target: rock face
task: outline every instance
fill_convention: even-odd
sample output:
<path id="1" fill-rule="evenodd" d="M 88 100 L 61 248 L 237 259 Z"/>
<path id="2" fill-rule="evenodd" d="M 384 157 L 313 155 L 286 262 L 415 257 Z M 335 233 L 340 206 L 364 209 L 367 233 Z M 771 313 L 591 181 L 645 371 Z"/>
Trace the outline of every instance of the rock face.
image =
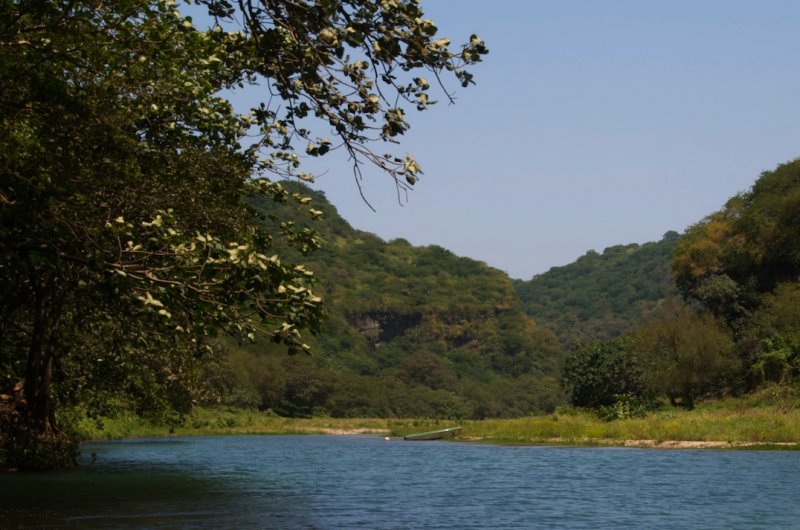
<path id="1" fill-rule="evenodd" d="M 403 335 L 406 331 L 420 323 L 423 317 L 421 313 L 401 314 L 383 311 L 368 312 L 349 317 L 348 320 L 357 328 L 359 333 L 365 337 L 373 347 L 378 348 L 384 343 L 392 340 L 399 336 Z"/>

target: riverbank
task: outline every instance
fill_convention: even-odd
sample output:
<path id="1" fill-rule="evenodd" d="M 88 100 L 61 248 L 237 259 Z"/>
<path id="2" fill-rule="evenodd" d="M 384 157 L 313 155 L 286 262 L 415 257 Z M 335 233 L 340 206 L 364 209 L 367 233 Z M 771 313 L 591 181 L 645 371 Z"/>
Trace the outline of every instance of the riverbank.
<path id="1" fill-rule="evenodd" d="M 291 434 L 372 434 L 395 437 L 459 425 L 463 428 L 457 440 L 488 443 L 611 446 L 670 449 L 746 449 L 751 448 L 800 449 L 800 407 L 789 406 L 784 402 L 739 399 L 708 402 L 691 411 L 669 408 L 653 412 L 644 417 L 605 421 L 588 411 L 567 409 L 545 416 L 509 419 L 465 420 L 350 418 L 284 418 L 258 411 L 227 408 L 197 408 L 178 425 L 168 426 L 154 424 L 133 416 L 123 416 L 103 419 L 101 429 L 94 421 L 83 420 L 78 426 L 82 439 L 91 440 L 169 436 L 260 434 L 268 435 Z"/>
<path id="2" fill-rule="evenodd" d="M 201 407 L 196 408 L 180 422 L 170 425 L 155 423 L 133 415 L 125 415 L 103 418 L 99 425 L 92 420 L 82 420 L 76 424 L 76 429 L 81 439 L 86 441 L 109 440 L 128 438 L 183 436 L 260 434 L 264 435 L 319 434 L 337 435 L 346 434 L 378 434 L 387 435 L 391 433 L 390 420 L 365 418 L 286 418 L 254 410 L 225 407 L 211 408 Z"/>
<path id="3" fill-rule="evenodd" d="M 678 448 L 743 448 L 754 447 L 797 448 L 800 443 L 800 410 L 784 411 L 773 407 L 761 408 L 707 408 L 690 411 L 672 409 L 657 411 L 640 418 L 630 418 L 611 421 L 604 421 L 587 412 L 571 412 L 555 414 L 544 417 L 478 422 L 464 422 L 462 433 L 463 437 L 507 443 L 534 443 L 538 442 L 587 445 L 618 445 L 630 447 Z"/>

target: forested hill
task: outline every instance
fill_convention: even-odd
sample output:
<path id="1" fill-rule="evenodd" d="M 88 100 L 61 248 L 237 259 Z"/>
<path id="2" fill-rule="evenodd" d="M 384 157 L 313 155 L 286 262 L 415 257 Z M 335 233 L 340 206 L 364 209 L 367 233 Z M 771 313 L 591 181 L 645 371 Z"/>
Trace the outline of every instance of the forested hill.
<path id="1" fill-rule="evenodd" d="M 235 382 L 232 398 L 244 405 L 266 406 L 281 414 L 301 415 L 322 413 L 336 416 L 477 417 L 515 416 L 551 410 L 561 399 L 557 379 L 562 353 L 556 337 L 525 314 L 508 275 L 479 261 L 460 257 L 438 246 L 416 247 L 401 239 L 385 242 L 375 235 L 353 229 L 321 194 L 292 182 L 284 184 L 289 190 L 313 197 L 313 207 L 324 213 L 312 224 L 269 200 L 254 206 L 281 221 L 293 220 L 298 228 L 306 223 L 315 228 L 323 242 L 322 248 L 306 256 L 293 256 L 314 272 L 329 315 L 320 334 L 309 339 L 314 354 L 288 357 L 264 342 L 230 348 Z"/>
<path id="2" fill-rule="evenodd" d="M 672 255 L 681 237 L 678 233 L 670 231 L 658 242 L 612 246 L 599 253 L 591 250 L 571 264 L 554 268 L 527 281 L 514 280 L 513 285 L 524 305 L 524 310 L 542 326 L 554 331 L 563 345 L 569 346 L 579 339 L 603 339 L 613 337 L 654 316 L 666 300 L 677 299 L 678 293 L 671 275 Z"/>

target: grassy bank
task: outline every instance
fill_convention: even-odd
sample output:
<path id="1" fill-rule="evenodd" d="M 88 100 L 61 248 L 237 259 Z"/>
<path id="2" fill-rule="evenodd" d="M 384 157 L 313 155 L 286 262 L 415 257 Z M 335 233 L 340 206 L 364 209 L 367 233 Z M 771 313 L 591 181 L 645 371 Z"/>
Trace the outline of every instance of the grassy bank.
<path id="1" fill-rule="evenodd" d="M 800 442 L 800 412 L 778 413 L 771 409 L 749 409 L 740 411 L 726 410 L 665 411 L 655 412 L 643 418 L 634 418 L 605 422 L 588 413 L 562 413 L 543 417 L 464 423 L 462 435 L 467 438 L 516 443 L 544 442 L 613 444 L 632 440 L 726 442 L 767 444 Z"/>
<path id="2" fill-rule="evenodd" d="M 723 446 L 723 444 L 764 446 L 784 444 L 800 444 L 800 402 L 796 390 L 777 387 L 744 397 L 704 402 L 692 411 L 668 407 L 652 412 L 643 417 L 604 421 L 589 411 L 565 410 L 551 415 L 531 418 L 463 422 L 462 436 L 471 439 L 510 443 L 563 443 L 617 445 L 633 441 L 643 442 L 628 444 L 635 446 L 659 446 L 658 442 L 679 441 L 707 442 L 708 447 Z"/>
<path id="3" fill-rule="evenodd" d="M 182 422 L 172 425 L 152 422 L 133 415 L 122 415 L 111 418 L 103 418 L 99 426 L 94 420 L 82 420 L 75 425 L 81 438 L 85 440 L 96 440 L 130 438 L 173 436 L 259 434 L 342 434 L 346 433 L 369 434 L 389 434 L 388 420 L 384 419 L 284 418 L 253 410 L 246 410 L 227 407 L 213 408 L 196 407 Z"/>
<path id="4" fill-rule="evenodd" d="M 255 411 L 226 408 L 197 408 L 181 424 L 172 427 L 154 424 L 132 416 L 104 419 L 101 429 L 92 421 L 79 422 L 79 430 L 84 439 L 109 439 L 156 436 L 179 436 L 225 434 L 380 434 L 396 436 L 442 428 L 460 424 L 463 428 L 459 439 L 502 443 L 540 444 L 623 445 L 627 441 L 640 441 L 639 446 L 659 446 L 657 442 L 676 441 L 708 442 L 702 446 L 714 447 L 729 444 L 758 444 L 764 446 L 783 444 L 800 444 L 800 406 L 795 406 L 794 400 L 770 399 L 762 395 L 744 399 L 708 402 L 691 411 L 669 408 L 650 413 L 646 417 L 604 421 L 588 411 L 566 410 L 540 417 L 471 421 L 408 419 L 346 419 L 324 418 L 298 419 L 282 418 Z"/>

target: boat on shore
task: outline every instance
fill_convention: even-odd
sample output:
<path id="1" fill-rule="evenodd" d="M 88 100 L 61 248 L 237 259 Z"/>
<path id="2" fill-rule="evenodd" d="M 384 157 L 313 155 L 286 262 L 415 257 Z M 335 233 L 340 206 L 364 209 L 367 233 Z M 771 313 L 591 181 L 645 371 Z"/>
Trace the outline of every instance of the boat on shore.
<path id="1" fill-rule="evenodd" d="M 404 436 L 404 440 L 409 441 L 420 441 L 437 440 L 454 437 L 463 429 L 459 426 L 438 430 L 411 434 Z"/>

